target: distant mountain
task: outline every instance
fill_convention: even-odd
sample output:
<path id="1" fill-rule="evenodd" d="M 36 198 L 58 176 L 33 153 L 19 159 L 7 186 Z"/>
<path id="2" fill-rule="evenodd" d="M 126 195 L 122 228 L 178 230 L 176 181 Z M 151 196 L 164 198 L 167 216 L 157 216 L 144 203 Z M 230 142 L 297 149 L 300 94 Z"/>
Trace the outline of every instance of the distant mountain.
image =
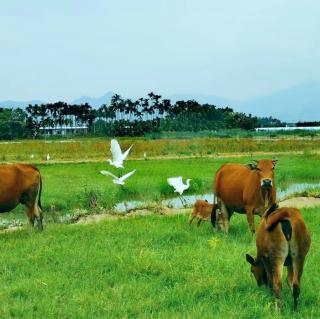
<path id="1" fill-rule="evenodd" d="M 250 113 L 253 115 L 267 117 L 271 116 L 286 122 L 311 121 L 320 120 L 320 83 L 312 82 L 306 82 L 285 90 L 278 91 L 268 95 L 241 101 L 242 100 L 232 100 L 212 95 L 194 94 L 181 94 L 171 96 L 172 101 L 193 99 L 201 103 L 210 103 L 220 107 L 228 106 L 239 112 Z"/>
<path id="2" fill-rule="evenodd" d="M 242 112 L 249 113 L 259 116 L 271 116 L 286 122 L 311 121 L 320 121 L 320 84 L 313 82 L 307 82 L 291 88 L 273 93 L 265 96 L 259 97 L 245 101 L 236 101 L 231 105 L 236 110 L 241 110 Z"/>
<path id="3" fill-rule="evenodd" d="M 1 101 L 0 103 L 0 107 L 5 108 L 25 108 L 30 104 L 39 104 L 44 103 L 43 101 L 39 100 L 23 101 L 19 101 L 7 100 L 5 101 Z"/>
<path id="4" fill-rule="evenodd" d="M 83 96 L 77 99 L 72 101 L 72 104 L 82 104 L 87 103 L 93 107 L 95 108 L 99 108 L 101 105 L 106 104 L 110 104 L 111 100 L 111 99 L 114 94 L 113 92 L 109 91 L 104 95 L 100 97 L 94 98 L 86 96 Z"/>
<path id="5" fill-rule="evenodd" d="M 178 94 L 167 97 L 173 102 L 180 100 L 188 100 L 193 99 L 202 104 L 207 103 L 213 104 L 219 107 L 224 107 L 228 106 L 239 112 L 250 113 L 256 116 L 271 116 L 286 122 L 309 121 L 320 121 L 320 83 L 312 82 L 306 82 L 299 85 L 267 95 L 245 100 L 233 100 L 213 95 L 197 94 Z M 78 104 L 89 103 L 92 107 L 97 108 L 104 104 L 109 104 L 114 93 L 110 91 L 104 95 L 96 98 L 83 96 L 71 102 L 73 104 Z M 38 100 L 30 101 L 6 101 L 0 102 L 0 107 L 25 107 L 29 104 L 40 104 L 45 102 Z"/>

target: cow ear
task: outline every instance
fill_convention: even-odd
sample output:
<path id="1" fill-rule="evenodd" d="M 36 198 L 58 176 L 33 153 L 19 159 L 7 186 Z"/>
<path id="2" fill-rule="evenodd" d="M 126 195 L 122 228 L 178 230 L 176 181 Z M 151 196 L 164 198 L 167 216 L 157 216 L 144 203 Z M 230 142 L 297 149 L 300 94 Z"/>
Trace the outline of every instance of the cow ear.
<path id="1" fill-rule="evenodd" d="M 246 165 L 250 170 L 256 170 L 257 169 L 257 165 L 253 163 L 250 163 Z"/>
<path id="2" fill-rule="evenodd" d="M 253 257 L 248 254 L 246 254 L 246 259 L 249 264 L 254 265 L 255 263 L 255 261 Z"/>
<path id="3" fill-rule="evenodd" d="M 275 167 L 278 160 L 274 159 L 272 161 L 274 167 Z"/>

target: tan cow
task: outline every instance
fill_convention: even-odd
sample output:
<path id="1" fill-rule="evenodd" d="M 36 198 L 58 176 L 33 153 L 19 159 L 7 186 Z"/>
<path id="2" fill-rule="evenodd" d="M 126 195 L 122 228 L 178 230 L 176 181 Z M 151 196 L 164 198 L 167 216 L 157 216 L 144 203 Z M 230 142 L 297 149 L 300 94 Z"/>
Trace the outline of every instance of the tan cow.
<path id="1" fill-rule="evenodd" d="M 43 229 L 43 225 L 42 221 L 43 219 L 41 203 L 42 181 L 39 170 L 35 166 L 24 164 L 4 164 L 0 166 L 0 213 L 11 211 L 20 203 L 27 207 L 27 213 L 29 221 L 33 226 L 36 218 L 38 227 L 41 231 Z"/>
<path id="2" fill-rule="evenodd" d="M 292 291 L 294 302 L 294 309 L 297 310 L 298 299 L 300 292 L 300 284 L 305 258 L 309 250 L 311 242 L 309 232 L 298 209 L 285 207 L 277 209 L 275 204 L 272 207 L 262 219 L 259 227 L 257 231 L 256 243 L 257 249 L 257 256 L 254 258 L 247 254 L 246 259 L 251 265 L 251 271 L 254 275 L 258 285 L 266 284 L 273 288 L 276 304 L 276 310 L 280 309 L 281 303 L 283 265 L 288 267 L 288 283 Z"/>
<path id="3" fill-rule="evenodd" d="M 254 213 L 262 216 L 265 211 L 276 202 L 276 193 L 274 179 L 274 169 L 276 164 L 276 160 L 260 160 L 255 164 L 244 165 L 240 164 L 225 164 L 217 171 L 214 182 L 214 193 L 218 204 L 225 219 L 229 220 L 234 212 L 242 213 L 247 215 L 247 220 L 251 231 L 255 232 L 254 219 Z M 228 232 L 229 227 L 229 223 L 226 223 L 225 231 Z"/>

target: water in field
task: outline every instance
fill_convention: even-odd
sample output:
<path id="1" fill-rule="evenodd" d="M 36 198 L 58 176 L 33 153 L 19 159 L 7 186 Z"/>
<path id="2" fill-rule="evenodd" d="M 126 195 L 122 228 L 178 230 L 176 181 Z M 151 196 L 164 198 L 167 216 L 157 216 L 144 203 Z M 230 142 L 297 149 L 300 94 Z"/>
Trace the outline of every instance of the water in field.
<path id="1" fill-rule="evenodd" d="M 280 201 L 297 193 L 300 193 L 307 190 L 313 190 L 320 189 L 320 183 L 297 183 L 289 185 L 286 189 L 277 191 L 277 199 Z M 133 209 L 142 208 L 146 206 L 146 203 L 141 201 L 131 201 L 119 203 L 115 206 L 115 210 L 123 213 Z M 211 203 L 213 202 L 213 194 L 212 193 L 208 194 L 186 195 L 182 196 L 186 206 L 189 207 L 193 205 L 196 199 L 201 199 L 206 200 Z M 184 206 L 179 196 L 174 198 L 168 199 L 161 201 L 162 205 L 171 208 L 183 208 Z"/>

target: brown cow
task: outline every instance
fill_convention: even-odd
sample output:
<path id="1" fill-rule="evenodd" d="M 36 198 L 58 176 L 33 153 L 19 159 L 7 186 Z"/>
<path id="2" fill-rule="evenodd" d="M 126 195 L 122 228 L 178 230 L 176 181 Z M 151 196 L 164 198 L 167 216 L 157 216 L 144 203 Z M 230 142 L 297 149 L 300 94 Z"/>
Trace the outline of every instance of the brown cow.
<path id="1" fill-rule="evenodd" d="M 195 203 L 192 211 L 189 218 L 189 224 L 193 223 L 194 218 L 198 218 L 197 226 L 200 226 L 201 222 L 204 221 L 209 221 L 211 220 L 214 227 L 217 226 L 221 228 L 223 228 L 223 226 L 224 220 L 220 210 L 219 210 L 217 205 L 215 204 L 211 204 L 206 200 L 197 199 Z"/>
<path id="2" fill-rule="evenodd" d="M 238 164 L 225 164 L 216 173 L 214 184 L 214 191 L 217 202 L 225 219 L 231 220 L 230 219 L 234 211 L 241 213 L 246 213 L 249 226 L 252 232 L 255 232 L 254 219 L 254 214 L 259 214 L 261 217 L 265 211 L 276 202 L 276 194 L 274 180 L 274 169 L 276 164 L 276 160 L 260 160 L 255 164 L 244 165 Z M 226 225 L 224 231 L 228 232 L 229 223 L 225 223 Z"/>
<path id="3" fill-rule="evenodd" d="M 35 166 L 24 164 L 4 164 L 0 166 L 0 177 L 1 181 L 0 186 L 0 213 L 8 212 L 15 208 L 19 203 L 24 204 L 27 208 L 28 221 L 33 225 L 36 218 L 40 230 L 44 229 L 42 221 L 43 219 L 41 203 L 42 181 L 39 170 Z"/>
<path id="4" fill-rule="evenodd" d="M 292 291 L 294 302 L 294 309 L 297 310 L 298 299 L 300 292 L 300 282 L 303 270 L 304 262 L 310 246 L 311 240 L 308 230 L 299 211 L 294 208 L 288 208 L 284 207 L 276 210 L 270 209 L 267 215 L 262 218 L 261 223 L 257 231 L 256 245 L 257 247 L 257 256 L 255 259 L 247 254 L 246 259 L 251 265 L 251 271 L 254 275 L 259 286 L 263 284 L 269 284 L 273 289 L 276 300 L 276 310 L 280 309 L 281 301 L 282 283 L 282 273 L 284 265 L 288 267 L 288 283 Z"/>

